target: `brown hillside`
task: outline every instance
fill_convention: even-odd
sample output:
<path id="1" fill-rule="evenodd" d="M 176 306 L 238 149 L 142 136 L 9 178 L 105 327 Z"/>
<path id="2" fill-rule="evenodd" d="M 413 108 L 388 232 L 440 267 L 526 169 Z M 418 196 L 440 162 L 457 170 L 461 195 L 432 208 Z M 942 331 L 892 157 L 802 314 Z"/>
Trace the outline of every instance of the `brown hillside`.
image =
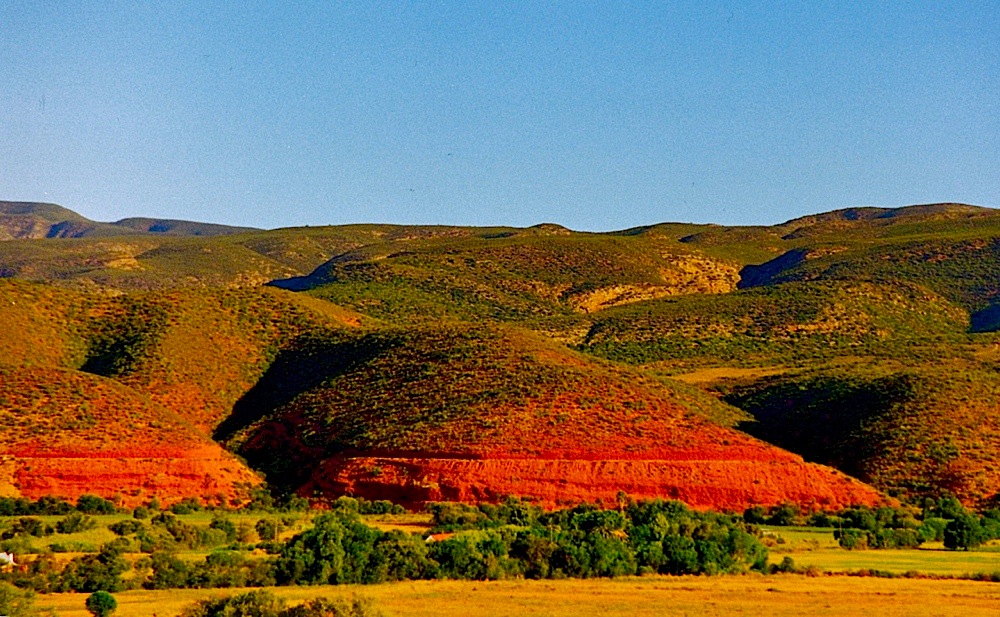
<path id="1" fill-rule="evenodd" d="M 119 497 L 127 505 L 135 505 L 155 496 L 168 503 L 192 496 L 240 500 L 248 487 L 261 483 L 253 472 L 186 423 L 134 391 L 111 380 L 81 372 L 54 368 L 0 368 L 0 424 L 3 428 L 3 441 L 0 445 L 0 493 L 35 498 L 49 494 L 74 499 L 85 493 Z"/>
<path id="2" fill-rule="evenodd" d="M 810 508 L 833 509 L 852 504 L 873 504 L 880 501 L 878 494 L 866 485 L 832 469 L 796 460 L 744 460 L 735 452 L 731 460 L 576 460 L 337 457 L 326 460 L 301 490 L 302 494 L 353 494 L 418 506 L 432 501 L 497 502 L 510 495 L 527 495 L 546 508 L 588 502 L 615 503 L 618 492 L 623 491 L 638 499 L 664 498 L 680 500 L 695 508 L 742 510 L 753 505 L 771 505 L 790 501 Z"/>
<path id="3" fill-rule="evenodd" d="M 230 413 L 238 400 L 256 384 L 279 350 L 307 332 L 326 332 L 358 327 L 364 319 L 358 315 L 320 300 L 271 288 L 182 292 L 161 292 L 145 296 L 146 305 L 154 307 L 165 316 L 150 346 L 142 351 L 142 360 L 119 379 L 210 434 Z M 121 309 L 122 301 L 111 301 L 111 307 Z M 118 331 L 112 316 L 110 332 Z"/>
<path id="4" fill-rule="evenodd" d="M 298 395 L 280 400 L 261 399 L 247 426 L 229 435 L 229 443 L 250 461 L 266 471 L 270 481 L 296 488 L 302 495 L 355 493 L 368 497 L 383 496 L 414 505 L 436 499 L 495 500 L 510 494 L 534 497 L 547 504 L 584 500 L 611 500 L 620 489 L 639 497 L 677 497 L 696 505 L 738 509 L 753 503 L 772 504 L 787 500 L 830 507 L 881 500 L 874 490 L 826 467 L 804 463 L 801 458 L 738 432 L 715 424 L 692 412 L 668 386 L 635 373 L 594 361 L 522 332 L 453 327 L 374 333 L 353 341 L 299 350 L 323 376 L 306 380 Z M 304 365 L 280 358 L 273 367 L 288 366 L 291 373 Z M 281 376 L 264 376 L 280 384 Z"/>

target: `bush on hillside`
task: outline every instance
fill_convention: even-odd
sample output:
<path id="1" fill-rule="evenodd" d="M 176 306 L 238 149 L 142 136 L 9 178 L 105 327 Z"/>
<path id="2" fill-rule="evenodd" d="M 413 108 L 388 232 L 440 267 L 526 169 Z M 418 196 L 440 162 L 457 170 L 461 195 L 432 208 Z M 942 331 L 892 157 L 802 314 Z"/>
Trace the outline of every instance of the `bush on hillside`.
<path id="1" fill-rule="evenodd" d="M 189 607 L 182 613 L 182 617 L 379 617 L 381 614 L 369 600 L 356 598 L 349 602 L 342 600 L 331 601 L 325 598 L 314 599 L 294 607 L 286 608 L 286 602 L 269 592 L 261 590 L 244 593 L 225 598 L 202 600 Z"/>
<path id="2" fill-rule="evenodd" d="M 96 520 L 89 516 L 85 516 L 78 512 L 69 515 L 57 522 L 55 528 L 57 533 L 62 534 L 70 534 L 85 531 L 96 528 L 97 524 Z"/>

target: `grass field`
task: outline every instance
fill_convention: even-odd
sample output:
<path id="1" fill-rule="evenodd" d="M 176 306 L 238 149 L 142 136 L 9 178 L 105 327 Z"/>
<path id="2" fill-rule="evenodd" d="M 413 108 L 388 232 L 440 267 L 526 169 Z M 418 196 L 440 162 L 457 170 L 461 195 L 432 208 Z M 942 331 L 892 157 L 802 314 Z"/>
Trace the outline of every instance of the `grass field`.
<path id="1" fill-rule="evenodd" d="M 986 573 L 1000 571 L 1000 552 L 992 551 L 951 551 L 942 549 L 883 550 L 849 551 L 837 548 L 809 551 L 771 554 L 771 562 L 780 562 L 783 557 L 788 556 L 793 558 L 798 567 L 807 567 L 814 566 L 825 572 L 841 572 L 865 569 L 878 570 L 900 574 L 908 572 L 918 572 L 924 574 L 956 576 L 967 574 Z"/>
<path id="2" fill-rule="evenodd" d="M 399 617 L 533 615 L 556 617 L 575 615 L 628 616 L 711 616 L 734 615 L 778 617 L 800 615 L 845 616 L 866 613 L 881 617 L 996 616 L 1000 607 L 1000 585 L 979 582 L 788 575 L 721 577 L 663 577 L 586 580 L 469 582 L 465 581 L 408 582 L 362 587 L 292 587 L 272 589 L 276 594 L 293 602 L 324 596 L 330 598 L 359 596 L 371 599 L 386 617 Z M 123 617 L 171 617 L 180 614 L 184 607 L 199 599 L 227 595 L 236 591 L 210 590 L 173 590 L 169 591 L 135 591 L 115 594 L 120 606 L 116 614 Z M 63 617 L 88 617 L 83 605 L 86 594 L 55 594 L 37 597 L 39 607 L 49 607 Z"/>
<path id="3" fill-rule="evenodd" d="M 956 576 L 1000 571 L 1000 547 L 989 546 L 973 551 L 955 551 L 944 549 L 942 543 L 927 543 L 916 549 L 850 550 L 841 549 L 833 536 L 832 529 L 801 527 L 767 527 L 768 536 L 781 538 L 785 543 L 770 546 L 770 563 L 779 563 L 787 556 L 792 558 L 799 568 L 815 567 L 824 572 L 836 573 L 855 571 L 864 569 L 877 570 L 900 574 L 911 572 L 933 575 Z"/>

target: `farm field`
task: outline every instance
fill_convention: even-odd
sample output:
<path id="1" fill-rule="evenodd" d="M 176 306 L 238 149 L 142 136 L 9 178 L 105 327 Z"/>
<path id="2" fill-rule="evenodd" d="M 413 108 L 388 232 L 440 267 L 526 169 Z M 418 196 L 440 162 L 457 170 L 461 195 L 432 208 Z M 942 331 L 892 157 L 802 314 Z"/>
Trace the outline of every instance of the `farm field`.
<path id="1" fill-rule="evenodd" d="M 847 550 L 840 547 L 834 538 L 832 529 L 801 527 L 767 527 L 766 532 L 772 537 L 778 537 L 786 542 L 770 547 L 769 563 L 779 563 L 786 557 L 791 557 L 799 568 L 816 568 L 820 571 L 830 573 L 849 572 L 866 569 L 901 574 L 912 572 L 931 575 L 956 576 L 1000 571 L 1000 546 L 986 546 L 970 551 L 955 551 L 945 549 L 941 543 L 929 542 L 916 549 Z"/>
<path id="2" fill-rule="evenodd" d="M 769 562 L 778 563 L 786 556 L 792 557 L 798 567 L 816 567 L 825 572 L 836 572 L 855 571 L 863 569 L 877 570 L 900 574 L 908 572 L 918 572 L 922 574 L 953 576 L 1000 571 L 1000 551 L 952 551 L 944 549 L 922 549 L 895 549 L 852 551 L 841 549 L 821 549 L 813 551 L 798 551 L 787 553 L 771 553 Z"/>
<path id="3" fill-rule="evenodd" d="M 542 615 L 557 617 L 576 615 L 639 616 L 695 616 L 734 615 L 779 617 L 808 615 L 837 616 L 857 615 L 861 611 L 882 617 L 995 616 L 1000 608 L 1000 585 L 969 581 L 893 579 L 791 575 L 706 577 L 635 577 L 616 579 L 543 581 L 417 581 L 368 586 L 273 587 L 272 592 L 292 603 L 318 597 L 365 597 L 388 617 L 428 617 L 448 614 L 481 617 L 505 615 Z M 119 615 L 134 617 L 173 617 L 196 600 L 229 595 L 240 590 L 172 590 L 168 591 L 133 591 L 116 594 Z M 86 594 L 53 594 L 37 598 L 38 607 L 51 608 L 62 617 L 88 617 L 83 605 Z"/>

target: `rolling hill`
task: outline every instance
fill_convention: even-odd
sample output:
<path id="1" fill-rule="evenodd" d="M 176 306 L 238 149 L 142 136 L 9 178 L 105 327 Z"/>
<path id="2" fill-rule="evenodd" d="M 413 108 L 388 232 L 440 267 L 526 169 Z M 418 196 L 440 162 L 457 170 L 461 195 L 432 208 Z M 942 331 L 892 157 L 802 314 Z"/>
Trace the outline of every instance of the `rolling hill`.
<path id="1" fill-rule="evenodd" d="M 263 389 L 252 401 L 247 397 L 245 426 L 232 426 L 221 438 L 276 484 L 297 487 L 299 494 L 331 496 L 352 492 L 417 505 L 436 500 L 497 501 L 508 495 L 528 495 L 549 506 L 586 500 L 613 503 L 619 490 L 641 498 L 664 496 L 681 499 L 695 506 L 742 509 L 756 503 L 779 503 L 786 500 L 828 508 L 853 503 L 876 503 L 881 498 L 875 491 L 828 468 L 807 464 L 797 457 L 710 421 L 692 410 L 721 404 L 703 395 L 675 391 L 665 384 L 628 370 L 597 362 L 519 330 L 462 326 L 379 331 L 349 342 L 316 341 L 292 353 L 306 357 L 280 358 L 261 382 L 284 387 Z"/>
<path id="2" fill-rule="evenodd" d="M 9 326 L 0 338 L 0 411 L 19 432 L 6 450 L 0 491 L 33 490 L 61 464 L 68 479 L 78 462 L 113 450 L 114 434 L 136 440 L 150 454 L 147 472 L 186 452 L 202 452 L 211 490 L 237 500 L 260 471 L 275 491 L 327 497 L 346 492 L 418 505 L 434 499 L 497 500 L 508 494 L 529 495 L 548 505 L 584 500 L 613 500 L 619 489 L 640 497 L 679 497 L 695 505 L 732 508 L 789 500 L 816 507 L 877 502 L 879 490 L 905 500 L 953 492 L 969 504 L 989 505 L 1000 493 L 992 461 L 1000 457 L 1000 436 L 993 420 L 997 408 L 1000 212 L 962 204 L 847 209 L 800 218 L 767 228 L 665 223 L 606 233 L 578 233 L 550 223 L 529 228 L 363 225 L 257 230 L 149 218 L 97 224 L 56 205 L 2 202 L 0 214 L 0 320 Z M 152 484 L 143 471 L 120 484 L 136 495 L 148 495 Z M 51 441 L 50 466 L 15 462 Z M 194 488 L 178 479 L 173 495 Z M 68 480 L 49 488 L 70 491 Z"/>

